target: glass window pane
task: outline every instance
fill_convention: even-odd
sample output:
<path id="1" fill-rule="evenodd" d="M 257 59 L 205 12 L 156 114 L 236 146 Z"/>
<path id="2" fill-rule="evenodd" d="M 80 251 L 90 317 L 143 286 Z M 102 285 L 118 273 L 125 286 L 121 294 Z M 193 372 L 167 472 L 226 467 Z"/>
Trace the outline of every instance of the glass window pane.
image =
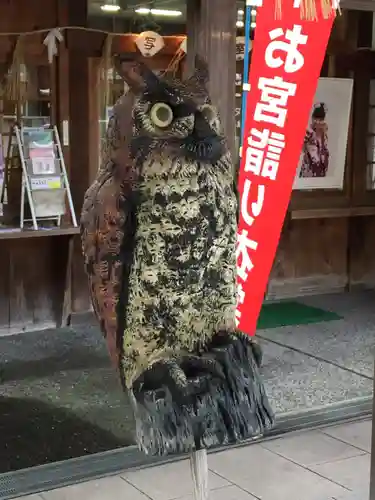
<path id="1" fill-rule="evenodd" d="M 375 163 L 372 163 L 367 165 L 367 189 L 370 190 L 374 190 L 375 188 Z"/>
<path id="2" fill-rule="evenodd" d="M 372 106 L 375 106 L 375 80 L 371 80 L 370 83 L 370 100 L 369 104 Z"/>
<path id="3" fill-rule="evenodd" d="M 375 162 L 375 136 L 369 136 L 367 140 L 367 161 L 370 163 Z"/>
<path id="4" fill-rule="evenodd" d="M 375 107 L 370 107 L 372 108 L 369 108 L 368 127 L 368 132 L 374 134 L 375 134 Z"/>

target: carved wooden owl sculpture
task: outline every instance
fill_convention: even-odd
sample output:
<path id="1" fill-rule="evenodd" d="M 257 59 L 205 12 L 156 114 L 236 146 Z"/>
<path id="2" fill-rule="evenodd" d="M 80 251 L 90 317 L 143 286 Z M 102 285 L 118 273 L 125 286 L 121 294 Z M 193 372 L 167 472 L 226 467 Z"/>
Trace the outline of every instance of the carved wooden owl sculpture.
<path id="1" fill-rule="evenodd" d="M 208 73 L 205 63 L 197 57 L 195 74 L 186 81 L 157 76 L 142 63 L 118 56 L 115 66 L 131 89 L 116 106 L 108 127 L 106 146 L 97 178 L 86 194 L 81 221 L 83 251 L 93 304 L 111 355 L 134 407 L 137 427 L 137 442 L 141 449 L 150 454 L 178 453 L 203 447 L 240 441 L 261 434 L 273 424 L 273 416 L 259 375 L 260 351 L 251 338 L 238 332 L 235 327 L 237 206 L 233 167 L 217 111 L 212 104 L 207 91 Z"/>

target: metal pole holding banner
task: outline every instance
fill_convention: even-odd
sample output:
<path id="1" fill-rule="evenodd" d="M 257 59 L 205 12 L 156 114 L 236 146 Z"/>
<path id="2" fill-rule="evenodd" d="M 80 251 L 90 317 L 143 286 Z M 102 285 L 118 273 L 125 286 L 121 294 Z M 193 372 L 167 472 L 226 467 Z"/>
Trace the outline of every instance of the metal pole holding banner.
<path id="1" fill-rule="evenodd" d="M 246 0 L 245 19 L 245 39 L 243 71 L 242 88 L 241 116 L 241 122 L 240 145 L 240 156 L 241 154 L 245 123 L 246 111 L 246 103 L 247 93 L 249 90 L 249 85 L 248 81 L 249 77 L 250 47 L 251 41 L 250 36 L 251 20 L 252 0 Z"/>

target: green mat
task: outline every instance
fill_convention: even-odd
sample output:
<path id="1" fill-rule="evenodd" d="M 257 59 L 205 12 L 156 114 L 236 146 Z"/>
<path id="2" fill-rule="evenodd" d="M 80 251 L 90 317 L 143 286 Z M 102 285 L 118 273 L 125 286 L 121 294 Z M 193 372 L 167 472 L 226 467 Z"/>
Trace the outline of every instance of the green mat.
<path id="1" fill-rule="evenodd" d="M 269 303 L 263 304 L 260 315 L 258 320 L 257 329 L 269 329 L 283 326 L 308 324 L 342 319 L 343 318 L 333 312 L 309 306 L 299 302 L 293 301 L 280 301 L 282 302 Z"/>

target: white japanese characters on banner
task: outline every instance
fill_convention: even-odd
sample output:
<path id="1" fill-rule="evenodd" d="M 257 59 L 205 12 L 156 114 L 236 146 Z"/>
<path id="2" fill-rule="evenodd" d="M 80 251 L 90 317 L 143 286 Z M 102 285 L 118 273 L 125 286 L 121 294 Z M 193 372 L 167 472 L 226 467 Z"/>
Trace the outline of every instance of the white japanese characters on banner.
<path id="1" fill-rule="evenodd" d="M 165 44 L 163 37 L 159 34 L 155 32 L 151 31 L 146 31 L 137 36 L 136 42 L 135 42 L 139 50 L 144 57 L 152 57 L 156 55 L 163 48 Z"/>

